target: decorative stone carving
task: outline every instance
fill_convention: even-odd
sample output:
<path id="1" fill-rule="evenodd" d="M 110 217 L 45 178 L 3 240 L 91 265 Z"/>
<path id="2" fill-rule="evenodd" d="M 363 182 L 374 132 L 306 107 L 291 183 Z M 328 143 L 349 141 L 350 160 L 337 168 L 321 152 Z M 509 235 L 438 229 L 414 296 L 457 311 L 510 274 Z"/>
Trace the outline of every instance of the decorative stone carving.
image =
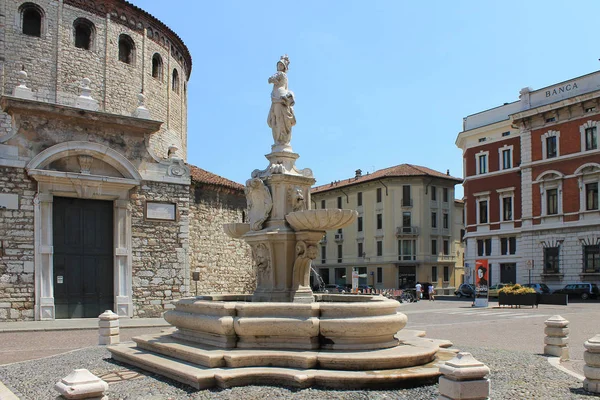
<path id="1" fill-rule="evenodd" d="M 145 107 L 145 96 L 143 93 L 139 93 L 137 97 L 138 97 L 138 106 L 131 115 L 138 118 L 150 119 L 150 114 L 149 110 Z"/>
<path id="2" fill-rule="evenodd" d="M 267 285 L 272 283 L 271 262 L 271 259 L 269 250 L 266 245 L 261 243 L 253 248 L 254 255 L 254 259 L 256 263 L 257 271 L 257 285 L 258 287 Z"/>
<path id="3" fill-rule="evenodd" d="M 310 267 L 311 263 L 317 256 L 317 248 L 313 245 L 307 245 L 307 243 L 303 241 L 298 241 L 296 245 L 296 258 L 293 269 L 293 288 L 296 289 L 300 287 L 310 287 Z"/>
<path id="4" fill-rule="evenodd" d="M 80 88 L 81 92 L 79 97 L 77 98 L 75 106 L 80 108 L 85 109 L 92 111 L 98 111 L 99 107 L 98 101 L 92 98 L 91 95 L 92 90 L 90 86 L 91 80 L 88 78 L 83 78 Z"/>
<path id="5" fill-rule="evenodd" d="M 18 79 L 19 85 L 14 88 L 12 93 L 14 97 L 16 97 L 24 99 L 33 100 L 33 93 L 31 89 L 26 86 L 27 73 L 23 70 L 18 72 L 19 77 Z"/>
<path id="6" fill-rule="evenodd" d="M 299 187 L 289 188 L 288 196 L 292 206 L 292 210 L 295 212 L 298 211 L 302 211 L 306 209 L 305 198 L 304 200 L 303 190 Z"/>
<path id="7" fill-rule="evenodd" d="M 282 145 L 286 146 L 290 144 L 291 138 L 292 128 L 296 123 L 293 107 L 295 103 L 294 95 L 292 91 L 288 90 L 288 81 L 286 73 L 289 66 L 289 59 L 287 55 L 283 55 L 277 63 L 277 72 L 268 79 L 268 83 L 273 85 L 273 89 L 271 95 L 272 102 L 267 121 L 268 125 L 272 130 L 273 138 L 276 145 Z"/>
<path id="8" fill-rule="evenodd" d="M 82 174 L 89 175 L 91 170 L 91 168 L 93 161 L 93 157 L 89 155 L 83 155 L 83 154 L 78 156 L 78 160 L 80 167 L 80 173 Z"/>
<path id="9" fill-rule="evenodd" d="M 248 207 L 248 216 L 251 230 L 258 231 L 262 229 L 262 226 L 269 216 L 273 205 L 272 198 L 268 188 L 260 178 L 254 178 L 246 181 L 245 193 Z"/>

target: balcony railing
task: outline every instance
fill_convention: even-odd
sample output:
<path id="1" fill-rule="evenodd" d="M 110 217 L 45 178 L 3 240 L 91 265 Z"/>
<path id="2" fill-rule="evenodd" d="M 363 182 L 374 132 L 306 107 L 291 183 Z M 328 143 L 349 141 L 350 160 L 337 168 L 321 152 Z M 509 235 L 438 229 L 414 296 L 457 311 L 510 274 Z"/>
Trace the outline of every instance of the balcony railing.
<path id="1" fill-rule="evenodd" d="M 414 236 L 418 235 L 418 227 L 414 226 L 398 226 L 397 229 L 396 235 L 399 236 Z"/>
<path id="2" fill-rule="evenodd" d="M 336 233 L 335 236 L 335 240 L 336 242 L 340 242 L 343 241 L 343 233 Z"/>
<path id="3" fill-rule="evenodd" d="M 440 262 L 455 262 L 456 260 L 456 256 L 454 255 L 449 255 L 439 254 L 437 257 L 437 261 Z"/>
<path id="4" fill-rule="evenodd" d="M 401 202 L 401 206 L 404 207 L 411 207 L 413 206 L 413 202 L 412 198 L 407 198 L 409 199 L 402 198 Z"/>

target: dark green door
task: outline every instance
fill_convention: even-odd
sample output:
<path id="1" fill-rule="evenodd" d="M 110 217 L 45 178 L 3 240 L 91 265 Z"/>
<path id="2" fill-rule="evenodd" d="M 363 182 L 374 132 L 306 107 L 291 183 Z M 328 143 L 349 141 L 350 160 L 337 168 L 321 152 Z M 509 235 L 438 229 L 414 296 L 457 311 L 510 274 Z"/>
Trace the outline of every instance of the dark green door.
<path id="1" fill-rule="evenodd" d="M 113 202 L 72 198 L 54 197 L 53 206 L 54 280 L 55 318 L 95 318 L 107 309 L 113 309 Z"/>

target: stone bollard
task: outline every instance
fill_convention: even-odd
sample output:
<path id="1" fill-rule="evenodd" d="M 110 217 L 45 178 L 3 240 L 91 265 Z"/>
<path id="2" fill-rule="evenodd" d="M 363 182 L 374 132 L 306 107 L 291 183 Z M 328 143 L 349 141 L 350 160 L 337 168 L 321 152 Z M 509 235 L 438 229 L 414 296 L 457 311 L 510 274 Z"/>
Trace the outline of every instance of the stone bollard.
<path id="1" fill-rule="evenodd" d="M 118 315 L 114 313 L 111 310 L 107 310 L 99 316 L 99 345 L 105 345 L 116 344 L 120 342 L 119 333 L 119 319 Z"/>
<path id="2" fill-rule="evenodd" d="M 86 369 L 75 369 L 67 376 L 56 383 L 55 388 L 64 399 L 89 399 L 106 400 L 109 398 L 103 394 L 108 388 L 108 384 L 96 376 Z"/>
<path id="3" fill-rule="evenodd" d="M 593 337 L 584 343 L 586 350 L 584 353 L 584 357 L 585 365 L 583 369 L 585 379 L 583 383 L 583 388 L 589 392 L 600 393 L 600 334 Z"/>
<path id="4" fill-rule="evenodd" d="M 569 360 L 569 351 L 568 346 L 569 340 L 568 333 L 569 335 L 568 321 L 560 316 L 556 314 L 544 322 L 546 326 L 544 330 L 546 336 L 544 340 L 544 354 L 559 357 L 561 361 Z"/>
<path id="5" fill-rule="evenodd" d="M 438 400 L 457 400 L 461 399 L 480 400 L 489 399 L 490 387 L 490 381 L 485 377 L 490 371 L 488 367 L 474 358 L 469 352 L 459 352 L 456 357 L 448 361 L 440 367 L 440 372 L 444 375 L 439 378 L 439 386 L 438 384 L 439 395 Z"/>

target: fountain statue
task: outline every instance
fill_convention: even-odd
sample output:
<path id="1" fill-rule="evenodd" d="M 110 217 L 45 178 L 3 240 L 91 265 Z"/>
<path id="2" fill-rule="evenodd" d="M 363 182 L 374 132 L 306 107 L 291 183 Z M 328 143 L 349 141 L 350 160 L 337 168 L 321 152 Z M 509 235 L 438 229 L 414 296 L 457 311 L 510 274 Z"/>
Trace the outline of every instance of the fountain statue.
<path id="1" fill-rule="evenodd" d="M 379 295 L 313 293 L 310 284 L 311 263 L 316 258 L 319 243 L 327 231 L 346 227 L 356 220 L 358 214 L 355 210 L 333 209 L 310 209 L 310 188 L 316 182 L 310 169 L 298 169 L 295 164 L 299 156 L 291 148 L 291 129 L 296 122 L 293 110 L 294 96 L 287 86 L 289 59 L 286 54 L 277 62 L 277 72 L 268 81 L 273 84 L 268 124 L 272 130 L 274 143 L 266 157 L 270 164 L 265 169 L 253 171 L 245 186 L 249 222 L 224 224 L 223 228 L 230 237 L 246 241 L 251 248 L 256 275 L 256 288 L 253 294 L 212 294 L 182 299 L 174 303 L 175 308 L 164 313 L 164 319 L 177 329 L 156 335 L 146 335 L 133 338 L 134 342 L 109 347 L 113 358 L 159 373 L 198 388 L 217 386 L 225 387 L 257 383 L 272 383 L 303 387 L 317 385 L 344 388 L 357 388 L 386 385 L 414 385 L 437 381 L 439 374 L 438 362 L 452 357 L 455 352 L 443 348 L 450 346 L 449 342 L 422 338 L 420 333 L 403 330 L 407 322 L 407 315 L 397 312 L 399 302 Z"/>

